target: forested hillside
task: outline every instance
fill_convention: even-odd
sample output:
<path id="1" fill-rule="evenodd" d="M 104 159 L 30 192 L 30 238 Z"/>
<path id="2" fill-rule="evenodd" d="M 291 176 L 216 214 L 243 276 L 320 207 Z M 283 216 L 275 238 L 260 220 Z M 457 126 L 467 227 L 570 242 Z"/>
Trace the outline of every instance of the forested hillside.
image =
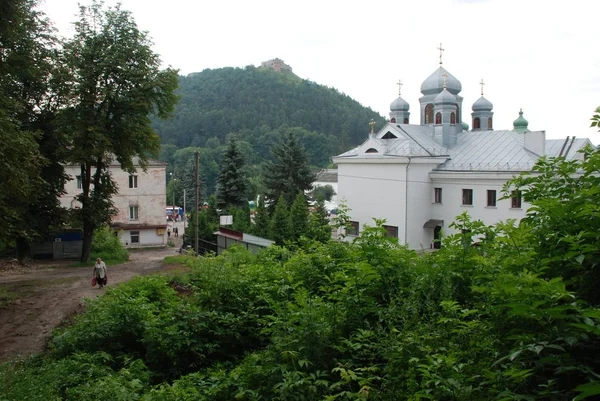
<path id="1" fill-rule="evenodd" d="M 268 156 L 268 145 L 274 141 L 270 134 L 274 129 L 298 127 L 303 129 L 299 139 L 306 145 L 312 143 L 315 149 L 307 148 L 307 153 L 327 153 L 327 157 L 322 156 L 312 160 L 316 164 L 326 163 L 329 156 L 342 152 L 364 140 L 369 129 L 368 122 L 373 118 L 380 127 L 385 120 L 370 108 L 366 108 L 348 96 L 338 91 L 298 77 L 290 72 L 276 72 L 270 69 L 248 66 L 244 68 L 223 68 L 193 73 L 179 78 L 179 89 L 180 101 L 171 120 L 165 121 L 154 120 L 153 125 L 164 144 L 172 144 L 178 148 L 195 147 L 205 147 L 209 138 L 218 138 L 222 144 L 227 134 L 238 133 L 241 139 L 251 144 L 259 156 Z"/>

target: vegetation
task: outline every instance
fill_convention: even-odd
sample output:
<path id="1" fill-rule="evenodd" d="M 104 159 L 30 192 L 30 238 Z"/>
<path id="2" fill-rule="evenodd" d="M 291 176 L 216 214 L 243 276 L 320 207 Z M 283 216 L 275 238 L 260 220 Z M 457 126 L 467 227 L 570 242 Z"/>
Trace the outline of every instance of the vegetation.
<path id="1" fill-rule="evenodd" d="M 107 226 L 97 229 L 94 235 L 93 245 L 92 246 L 91 259 L 94 260 L 99 257 L 108 264 L 119 264 L 129 260 L 129 255 L 127 249 L 125 248 L 118 235 L 119 233 L 112 230 Z"/>
<path id="2" fill-rule="evenodd" d="M 592 195 L 591 175 L 581 174 L 581 184 L 561 190 L 550 183 L 560 180 L 560 171 L 573 163 L 581 172 L 597 169 L 600 151 L 590 149 L 585 160 L 570 162 L 562 160 L 541 160 L 538 171 L 554 165 L 557 175 L 542 174 L 517 177 L 507 189 L 519 187 L 534 207 L 520 226 L 511 221 L 488 227 L 461 214 L 453 225 L 459 234 L 447 236 L 439 252 L 418 254 L 397 244 L 397 239 L 387 237 L 382 220 L 365 229 L 353 243 L 330 241 L 325 244 L 304 240 L 292 249 L 274 246 L 252 256 L 244 248 L 232 248 L 220 257 L 186 259 L 191 271 L 174 279 L 163 276 L 144 277 L 109 290 L 106 295 L 91 302 L 73 325 L 55 332 L 47 354 L 0 369 L 0 393 L 5 400 L 37 399 L 220 400 L 506 400 L 550 399 L 560 401 L 592 399 L 600 393 L 598 353 L 600 349 L 600 306 L 585 282 L 596 267 L 587 260 L 600 252 L 599 242 L 593 239 L 596 206 L 578 208 L 579 200 Z M 557 219 L 563 219 L 563 241 L 553 243 L 553 237 L 540 233 Z M 573 196 L 566 201 L 550 203 L 536 194 L 548 185 L 561 196 Z M 573 202 L 573 213 L 561 213 Z M 573 232 L 582 233 L 576 242 Z"/>
<path id="3" fill-rule="evenodd" d="M 90 255 L 94 229 L 110 221 L 114 208 L 110 197 L 119 191 L 109 173 L 109 167 L 114 158 L 126 172 L 135 173 L 135 158 L 144 169 L 149 155 L 158 153 L 161 141 L 150 126 L 149 114 L 154 113 L 160 118 L 166 118 L 173 109 L 176 101 L 177 72 L 171 69 L 160 70 L 160 59 L 151 49 L 151 44 L 146 34 L 138 29 L 130 13 L 118 7 L 104 9 L 102 4 L 95 1 L 88 7 L 82 5 L 79 20 L 75 25 L 75 36 L 64 45 L 64 55 L 69 78 L 65 86 L 70 106 L 61 112 L 62 130 L 70 133 L 71 147 L 66 160 L 81 167 L 82 193 L 76 198 L 82 205 L 79 214 L 83 229 L 83 248 L 81 260 L 86 262 Z"/>
<path id="4" fill-rule="evenodd" d="M 232 206 L 236 206 L 240 207 L 248 204 L 248 188 L 245 170 L 245 160 L 234 138 L 230 139 L 224 156 L 222 159 L 219 175 L 217 178 L 217 195 L 218 207 L 227 209 Z"/>

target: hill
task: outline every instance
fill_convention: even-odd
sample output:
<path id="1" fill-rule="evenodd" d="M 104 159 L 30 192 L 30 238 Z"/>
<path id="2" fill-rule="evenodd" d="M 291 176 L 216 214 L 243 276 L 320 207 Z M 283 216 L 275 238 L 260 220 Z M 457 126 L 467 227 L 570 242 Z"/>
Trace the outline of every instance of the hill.
<path id="1" fill-rule="evenodd" d="M 368 123 L 373 118 L 380 127 L 384 122 L 384 118 L 369 108 L 363 106 L 348 96 L 334 89 L 298 77 L 290 71 L 277 72 L 270 69 L 248 66 L 244 68 L 230 68 L 210 69 L 180 77 L 178 93 L 181 98 L 172 119 L 165 121 L 153 120 L 153 126 L 160 136 L 164 145 L 174 145 L 178 148 L 197 147 L 206 147 L 208 139 L 217 138 L 221 144 L 228 134 L 234 133 L 253 147 L 259 159 L 268 158 L 268 149 L 274 138 L 273 132 L 293 128 L 311 156 L 311 163 L 321 166 L 326 165 L 330 157 L 362 142 L 365 138 L 369 128 Z"/>

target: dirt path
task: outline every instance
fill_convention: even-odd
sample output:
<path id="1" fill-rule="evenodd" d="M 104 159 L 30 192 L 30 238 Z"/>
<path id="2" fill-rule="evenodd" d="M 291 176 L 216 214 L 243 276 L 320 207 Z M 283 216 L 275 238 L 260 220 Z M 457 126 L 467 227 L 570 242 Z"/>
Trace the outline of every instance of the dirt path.
<path id="1" fill-rule="evenodd" d="M 67 267 L 73 261 L 46 268 L 38 268 L 26 273 L 5 275 L 0 276 L 0 286 L 11 292 L 19 294 L 18 298 L 12 305 L 0 309 L 0 362 L 22 356 L 26 356 L 43 351 L 50 334 L 62 321 L 76 313 L 83 311 L 84 307 L 83 298 L 94 298 L 103 294 L 106 290 L 91 286 L 92 264 L 88 267 Z M 166 249 L 136 251 L 130 254 L 130 261 L 120 265 L 108 266 L 109 287 L 129 280 L 136 276 L 150 274 L 161 270 L 164 257 L 176 254 L 176 248 L 164 248 Z"/>

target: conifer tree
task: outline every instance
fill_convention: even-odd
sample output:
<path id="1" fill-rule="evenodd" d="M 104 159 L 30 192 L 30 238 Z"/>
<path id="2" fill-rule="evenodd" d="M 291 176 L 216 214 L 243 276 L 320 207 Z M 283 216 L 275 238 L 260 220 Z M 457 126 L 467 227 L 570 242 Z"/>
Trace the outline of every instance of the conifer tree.
<path id="1" fill-rule="evenodd" d="M 291 226 L 290 215 L 288 209 L 288 205 L 284 197 L 280 196 L 275 207 L 271 221 L 270 238 L 275 241 L 276 244 L 282 246 L 285 242 L 291 238 Z"/>
<path id="2" fill-rule="evenodd" d="M 270 220 L 263 196 L 260 196 L 255 212 L 254 219 L 254 224 L 252 232 L 256 235 L 260 237 L 266 238 L 270 238 Z"/>
<path id="3" fill-rule="evenodd" d="M 275 160 L 266 164 L 264 181 L 267 188 L 267 198 L 273 202 L 281 196 L 284 197 L 288 205 L 292 204 L 298 192 L 303 192 L 312 188 L 312 184 L 315 180 L 316 176 L 310 169 L 306 152 L 293 133 L 288 133 L 286 140 L 279 143 L 271 150 Z"/>
<path id="4" fill-rule="evenodd" d="M 232 215 L 233 219 L 232 229 L 236 231 L 243 232 L 248 232 L 250 228 L 250 214 L 249 207 L 242 207 L 236 206 L 230 208 L 229 213 Z"/>
<path id="5" fill-rule="evenodd" d="M 296 240 L 303 236 L 307 236 L 308 232 L 308 217 L 309 219 L 308 207 L 306 197 L 303 193 L 299 192 L 298 193 L 290 210 L 291 232 L 291 239 Z"/>
<path id="6" fill-rule="evenodd" d="M 324 243 L 329 241 L 332 237 L 332 229 L 329 222 L 328 213 L 325 207 L 324 199 L 320 196 L 319 196 L 312 212 L 309 216 L 309 232 L 308 236 L 316 241 Z"/>
<path id="7" fill-rule="evenodd" d="M 243 154 L 240 152 L 236 139 L 230 139 L 229 143 L 222 160 L 220 172 L 217 181 L 217 203 L 220 208 L 226 208 L 230 206 L 243 206 L 247 201 L 248 182 L 245 172 L 245 162 Z"/>

